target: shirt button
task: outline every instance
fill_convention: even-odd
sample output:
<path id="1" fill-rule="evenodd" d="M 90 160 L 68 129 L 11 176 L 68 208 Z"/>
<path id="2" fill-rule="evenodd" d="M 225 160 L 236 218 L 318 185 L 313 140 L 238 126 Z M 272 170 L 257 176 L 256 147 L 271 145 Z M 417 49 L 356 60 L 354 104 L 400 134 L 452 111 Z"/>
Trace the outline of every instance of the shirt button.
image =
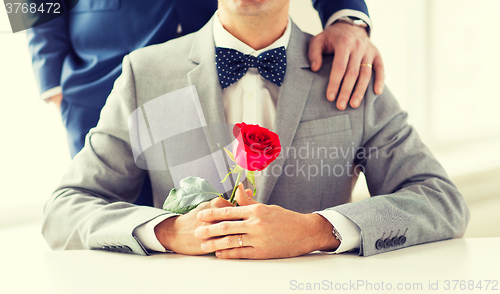
<path id="1" fill-rule="evenodd" d="M 248 93 L 250 94 L 247 94 L 246 98 L 248 101 L 252 101 L 254 96 L 253 93 Z"/>

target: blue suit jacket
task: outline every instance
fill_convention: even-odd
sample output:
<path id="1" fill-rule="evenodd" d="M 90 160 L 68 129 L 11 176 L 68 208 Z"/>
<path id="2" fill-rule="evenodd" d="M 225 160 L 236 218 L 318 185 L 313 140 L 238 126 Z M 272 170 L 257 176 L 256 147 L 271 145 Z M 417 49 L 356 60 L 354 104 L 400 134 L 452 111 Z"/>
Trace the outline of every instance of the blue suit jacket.
<path id="1" fill-rule="evenodd" d="M 217 0 L 184 0 L 180 1 L 168 0 L 157 1 L 117 0 L 80 0 L 76 6 L 65 15 L 45 24 L 27 30 L 34 71 L 41 92 L 61 85 L 65 101 L 91 107 L 102 108 L 110 92 L 114 82 L 121 73 L 121 63 L 124 56 L 134 50 L 149 45 L 162 43 L 177 36 L 178 23 L 182 25 L 182 33 L 186 34 L 199 30 L 211 17 L 217 8 Z M 342 9 L 351 9 L 361 11 L 369 15 L 364 0 L 312 0 L 314 7 L 318 10 L 323 26 L 333 13 Z"/>

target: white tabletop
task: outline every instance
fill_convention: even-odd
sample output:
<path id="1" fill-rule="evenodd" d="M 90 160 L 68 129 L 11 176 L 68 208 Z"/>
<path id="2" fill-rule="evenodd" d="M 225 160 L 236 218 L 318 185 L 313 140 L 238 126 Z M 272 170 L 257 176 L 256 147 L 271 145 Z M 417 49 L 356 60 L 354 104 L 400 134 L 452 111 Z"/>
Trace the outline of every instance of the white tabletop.
<path id="1" fill-rule="evenodd" d="M 160 254 L 147 257 L 127 254 L 98 251 L 29 251 L 19 252 L 3 250 L 0 254 L 1 260 L 0 293 L 201 293 L 295 293 L 299 292 L 354 293 L 380 293 L 389 288 L 396 293 L 500 293 L 500 238 L 478 238 L 474 239 L 456 239 L 416 246 L 368 257 L 360 257 L 354 254 L 328 255 L 317 253 L 295 258 L 276 260 L 219 260 L 213 255 L 194 257 L 175 254 Z M 461 287 L 470 287 L 471 280 L 475 288 L 459 291 Z M 485 290 L 487 280 L 496 280 L 489 283 L 489 290 Z M 437 286 L 440 291 L 433 291 L 428 288 Z M 480 280 L 483 290 L 476 288 Z M 397 291 L 397 287 L 409 290 Z M 308 286 L 314 290 L 307 290 Z"/>

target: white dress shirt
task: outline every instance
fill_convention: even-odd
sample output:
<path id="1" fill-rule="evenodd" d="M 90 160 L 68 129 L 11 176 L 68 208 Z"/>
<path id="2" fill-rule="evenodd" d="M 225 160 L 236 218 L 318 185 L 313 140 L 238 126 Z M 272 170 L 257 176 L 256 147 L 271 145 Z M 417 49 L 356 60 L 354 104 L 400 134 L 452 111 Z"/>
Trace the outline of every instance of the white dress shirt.
<path id="1" fill-rule="evenodd" d="M 227 123 L 232 124 L 243 122 L 250 124 L 258 124 L 273 131 L 274 122 L 279 91 L 278 86 L 261 77 L 257 68 L 249 68 L 246 74 L 235 83 L 222 90 L 222 97 Z M 290 39 L 291 29 L 290 20 L 282 36 L 268 47 L 257 51 L 239 40 L 224 29 L 216 12 L 213 24 L 213 30 L 215 46 L 234 49 L 248 55 L 257 56 L 266 51 L 283 46 L 287 47 Z M 341 243 L 338 249 L 329 253 L 340 253 L 360 247 L 360 229 L 356 224 L 344 216 L 334 211 L 320 211 L 314 212 L 321 215 L 335 227 L 334 233 L 341 236 Z M 162 252 L 166 251 L 154 234 L 154 226 L 172 215 L 158 217 L 136 228 L 133 233 L 147 249 Z M 259 187 L 260 177 L 256 174 L 256 186 Z"/>

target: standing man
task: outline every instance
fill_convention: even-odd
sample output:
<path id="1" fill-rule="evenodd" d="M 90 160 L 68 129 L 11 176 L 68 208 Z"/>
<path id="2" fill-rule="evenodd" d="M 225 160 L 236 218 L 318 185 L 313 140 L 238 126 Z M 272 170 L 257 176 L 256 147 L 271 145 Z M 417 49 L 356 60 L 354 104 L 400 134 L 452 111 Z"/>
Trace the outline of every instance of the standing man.
<path id="1" fill-rule="evenodd" d="M 82 151 L 75 157 L 61 183 L 46 205 L 42 232 L 53 249 L 101 249 L 146 255 L 151 251 L 171 251 L 193 255 L 215 252 L 218 257 L 263 259 L 297 256 L 316 250 L 342 252 L 358 248 L 360 255 L 368 256 L 419 244 L 463 236 L 470 215 L 465 200 L 407 121 L 407 113 L 402 110 L 388 89 L 379 95 L 368 89 L 359 107 L 341 111 L 325 99 L 334 56 L 326 56 L 321 70 L 313 72 L 306 50 L 312 37 L 302 32 L 288 17 L 289 0 L 220 0 L 218 13 L 198 32 L 158 45 L 136 50 L 124 58 L 121 76 L 117 80 L 104 108 L 97 127 L 91 130 Z M 227 130 L 216 126 L 241 122 L 260 124 L 276 132 L 281 140 L 282 155 L 268 166 L 258 186 L 255 202 L 239 185 L 236 198 L 241 207 L 230 207 L 226 201 L 219 197 L 183 215 L 174 214 L 160 209 L 170 190 L 179 185 L 178 174 L 215 176 L 210 183 L 217 185 L 227 172 L 218 143 L 225 147 L 231 142 Z M 356 174 L 360 169 L 365 174 L 371 197 L 355 203 L 350 202 Z M 133 205 L 146 173 L 150 176 L 153 189 L 154 207 Z"/>
<path id="2" fill-rule="evenodd" d="M 60 109 L 66 129 L 71 156 L 74 157 L 84 145 L 85 136 L 97 123 L 100 112 L 112 88 L 114 82 L 121 72 L 121 63 L 124 56 L 134 50 L 149 45 L 161 43 L 181 35 L 185 35 L 198 30 L 210 19 L 217 7 L 217 0 L 190 0 L 176 1 L 172 0 L 150 1 L 122 0 L 80 0 L 78 4 L 64 15 L 48 23 L 27 30 L 28 37 L 33 66 L 40 90 L 42 99 L 48 102 L 52 101 Z M 326 97 L 331 101 L 337 100 L 338 109 L 345 109 L 351 96 L 350 105 L 357 108 L 368 85 L 371 73 L 371 63 L 375 69 L 376 75 L 375 91 L 380 94 L 383 88 L 384 73 L 381 57 L 369 39 L 370 20 L 364 0 L 313 0 L 313 4 L 318 11 L 325 30 L 312 41 L 308 51 L 313 71 L 318 71 L 322 64 L 322 53 L 330 54 L 336 52 L 330 82 Z"/>

